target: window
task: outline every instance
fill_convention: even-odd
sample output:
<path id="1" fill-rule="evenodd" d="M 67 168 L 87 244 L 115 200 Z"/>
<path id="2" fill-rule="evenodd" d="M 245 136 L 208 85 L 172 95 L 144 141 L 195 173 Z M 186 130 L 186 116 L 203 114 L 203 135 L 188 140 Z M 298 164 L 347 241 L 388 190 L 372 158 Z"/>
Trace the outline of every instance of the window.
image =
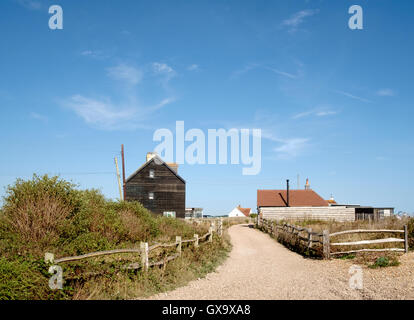
<path id="1" fill-rule="evenodd" d="M 167 217 L 171 217 L 175 218 L 176 216 L 176 212 L 172 211 L 165 211 L 164 210 L 163 215 Z"/>
<path id="2" fill-rule="evenodd" d="M 154 193 L 153 192 L 149 192 L 149 199 L 152 200 L 154 199 Z"/>
<path id="3" fill-rule="evenodd" d="M 150 178 L 154 178 L 155 176 L 155 174 L 154 169 L 150 169 L 149 172 L 149 176 Z"/>

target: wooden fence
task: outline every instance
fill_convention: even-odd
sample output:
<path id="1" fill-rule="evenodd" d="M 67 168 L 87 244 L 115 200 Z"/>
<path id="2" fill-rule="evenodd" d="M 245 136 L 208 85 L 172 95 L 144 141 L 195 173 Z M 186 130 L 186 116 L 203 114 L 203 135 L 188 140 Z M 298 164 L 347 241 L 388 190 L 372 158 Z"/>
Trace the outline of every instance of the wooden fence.
<path id="1" fill-rule="evenodd" d="M 258 225 L 260 229 L 272 235 L 277 239 L 282 238 L 282 239 L 293 238 L 295 243 L 299 243 L 305 248 L 316 253 L 320 250 L 320 246 L 324 244 L 323 233 L 313 232 L 312 228 L 308 228 L 300 227 L 286 223 L 278 223 L 274 220 L 263 219 L 259 218 L 258 221 Z"/>
<path id="2" fill-rule="evenodd" d="M 372 230 L 364 230 L 360 229 L 341 231 L 330 234 L 329 230 L 325 230 L 321 233 L 313 232 L 311 228 L 300 227 L 286 223 L 281 223 L 281 224 L 274 220 L 263 219 L 258 217 L 256 225 L 262 230 L 278 238 L 288 235 L 293 238 L 297 242 L 301 242 L 308 250 L 321 251 L 324 258 L 327 259 L 334 255 L 340 255 L 361 252 L 384 252 L 388 251 L 408 253 L 408 234 L 407 225 L 404 226 L 404 230 L 388 230 L 384 229 Z M 391 238 L 345 242 L 332 242 L 332 238 L 342 235 L 349 234 L 356 234 L 361 233 L 367 234 L 372 233 L 378 233 L 403 234 L 404 238 Z M 404 243 L 404 248 L 376 248 L 378 249 L 368 248 L 358 249 L 343 251 L 332 251 L 330 247 L 356 246 L 367 245 L 387 244 L 390 243 Z M 318 250 L 315 244 L 323 246 Z"/>
<path id="3" fill-rule="evenodd" d="M 169 261 L 173 260 L 181 256 L 182 250 L 182 245 L 186 243 L 193 243 L 193 246 L 196 248 L 202 243 L 212 242 L 213 238 L 213 234 L 215 231 L 220 238 L 223 233 L 223 225 L 221 220 L 218 220 L 217 224 L 211 223 L 209 230 L 206 234 L 200 237 L 197 233 L 192 239 L 183 240 L 181 236 L 176 236 L 175 242 L 169 243 L 157 243 L 150 246 L 149 247 L 148 242 L 140 242 L 140 248 L 136 248 L 116 249 L 112 250 L 95 252 L 77 256 L 65 257 L 55 259 L 53 253 L 45 253 L 45 262 L 51 264 L 55 265 L 60 263 L 81 260 L 94 257 L 116 254 L 129 253 L 135 253 L 139 255 L 140 261 L 135 263 L 131 263 L 123 268 L 131 270 L 142 269 L 146 272 L 151 267 L 164 265 Z M 175 254 L 163 258 L 162 260 L 154 262 L 149 262 L 150 253 L 155 250 L 161 248 L 175 248 Z"/>

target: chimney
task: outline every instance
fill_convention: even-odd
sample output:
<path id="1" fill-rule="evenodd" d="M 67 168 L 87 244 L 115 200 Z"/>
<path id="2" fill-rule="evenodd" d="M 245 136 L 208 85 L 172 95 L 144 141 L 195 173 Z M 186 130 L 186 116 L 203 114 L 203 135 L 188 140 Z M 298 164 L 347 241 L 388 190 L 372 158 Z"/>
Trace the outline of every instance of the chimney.
<path id="1" fill-rule="evenodd" d="M 289 179 L 285 180 L 287 181 L 287 207 L 291 206 L 290 205 L 289 198 Z"/>
<path id="2" fill-rule="evenodd" d="M 177 175 L 178 173 L 178 166 L 180 166 L 176 163 L 166 163 Z"/>
<path id="3" fill-rule="evenodd" d="M 150 161 L 151 159 L 157 155 L 157 153 L 155 152 L 148 152 L 146 156 L 146 162 Z"/>
<path id="4" fill-rule="evenodd" d="M 306 179 L 305 190 L 310 190 L 309 178 L 308 180 L 308 178 Z"/>

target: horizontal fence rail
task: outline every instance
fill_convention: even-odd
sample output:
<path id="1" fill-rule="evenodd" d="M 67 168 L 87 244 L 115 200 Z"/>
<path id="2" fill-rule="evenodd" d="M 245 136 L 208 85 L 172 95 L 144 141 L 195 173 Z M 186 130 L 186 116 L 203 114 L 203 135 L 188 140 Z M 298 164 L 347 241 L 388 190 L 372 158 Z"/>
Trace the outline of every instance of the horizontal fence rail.
<path id="1" fill-rule="evenodd" d="M 364 252 L 408 252 L 408 232 L 406 224 L 403 230 L 375 229 L 371 230 L 359 229 L 341 231 L 330 234 L 328 230 L 325 230 L 321 233 L 313 232 L 311 228 L 300 227 L 286 223 L 279 223 L 275 220 L 270 220 L 261 218 L 258 216 L 256 225 L 264 231 L 273 235 L 277 238 L 287 234 L 297 241 L 302 241 L 307 249 L 314 250 L 313 244 L 322 244 L 322 254 L 325 259 L 329 259 L 331 255 L 337 255 Z M 332 242 L 332 238 L 337 236 L 353 234 L 368 234 L 371 233 L 379 233 L 384 234 L 388 233 L 393 234 L 403 234 L 404 238 L 395 238 L 393 237 L 381 239 L 352 241 L 346 242 Z M 361 246 L 364 245 L 375 245 L 388 244 L 391 243 L 404 243 L 404 248 L 365 248 L 343 251 L 331 251 L 331 247 Z"/>
<path id="2" fill-rule="evenodd" d="M 376 230 L 357 229 L 353 230 L 349 230 L 337 232 L 330 234 L 330 237 L 346 234 L 363 233 L 403 233 L 406 231 L 402 230 L 392 230 L 386 229 L 380 230 L 382 229 Z"/>
<path id="3" fill-rule="evenodd" d="M 323 237 L 323 233 L 314 232 L 312 228 L 308 228 L 296 226 L 288 223 L 279 223 L 275 220 L 271 220 L 260 218 L 258 216 L 257 222 L 258 226 L 264 231 L 272 235 L 278 239 L 280 238 L 283 242 L 292 242 L 286 239 L 289 237 L 296 245 L 299 241 L 303 247 L 310 251 L 316 253 L 321 250 L 321 246 L 324 244 Z"/>
<path id="4" fill-rule="evenodd" d="M 96 257 L 115 254 L 137 253 L 140 258 L 140 262 L 131 263 L 123 268 L 125 269 L 132 270 L 141 268 L 145 271 L 147 271 L 149 267 L 165 265 L 168 262 L 181 256 L 182 248 L 182 244 L 188 243 L 192 243 L 196 249 L 200 245 L 200 241 L 203 241 L 203 243 L 212 242 L 213 238 L 213 234 L 215 231 L 220 238 L 223 232 L 223 226 L 221 218 L 216 224 L 212 223 L 211 224 L 208 232 L 202 236 L 195 233 L 193 238 L 191 239 L 182 240 L 181 236 L 176 236 L 176 241 L 172 243 L 156 243 L 150 246 L 149 246 L 147 242 L 140 242 L 140 248 L 130 248 L 109 250 L 90 253 L 76 256 L 64 257 L 55 259 L 53 253 L 45 253 L 45 262 L 51 264 L 56 264 L 66 262 L 76 261 Z M 161 248 L 171 248 L 176 247 L 175 254 L 163 258 L 159 261 L 149 263 L 149 256 L 152 251 Z"/>
<path id="5" fill-rule="evenodd" d="M 407 225 L 404 225 L 404 229 L 402 230 L 377 229 L 369 230 L 363 230 L 359 229 L 342 231 L 330 234 L 330 238 L 341 235 L 350 234 L 363 233 L 367 234 L 372 233 L 380 233 L 384 234 L 389 233 L 397 234 L 398 233 L 403 234 L 404 238 L 389 238 L 369 240 L 365 240 L 345 242 L 340 242 L 330 243 L 331 246 L 350 246 L 371 245 L 393 243 L 404 243 L 404 248 L 366 248 L 335 252 L 330 252 L 329 255 L 340 255 L 353 253 L 364 252 L 401 252 L 408 253 L 408 229 Z"/>

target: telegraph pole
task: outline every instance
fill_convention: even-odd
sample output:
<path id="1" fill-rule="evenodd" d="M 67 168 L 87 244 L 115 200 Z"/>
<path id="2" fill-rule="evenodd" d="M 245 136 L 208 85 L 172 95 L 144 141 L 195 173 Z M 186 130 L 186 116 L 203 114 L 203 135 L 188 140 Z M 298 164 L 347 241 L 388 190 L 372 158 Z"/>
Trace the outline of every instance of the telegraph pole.
<path id="1" fill-rule="evenodd" d="M 122 163 L 122 167 L 123 183 L 123 199 L 124 201 L 126 197 L 125 182 L 125 163 L 124 150 L 124 146 L 122 143 L 121 148 Z"/>
<path id="2" fill-rule="evenodd" d="M 120 198 L 121 201 L 124 200 L 121 184 L 120 175 L 118 164 L 117 157 L 115 157 L 114 160 L 115 160 L 116 170 L 118 184 L 119 188 Z"/>

